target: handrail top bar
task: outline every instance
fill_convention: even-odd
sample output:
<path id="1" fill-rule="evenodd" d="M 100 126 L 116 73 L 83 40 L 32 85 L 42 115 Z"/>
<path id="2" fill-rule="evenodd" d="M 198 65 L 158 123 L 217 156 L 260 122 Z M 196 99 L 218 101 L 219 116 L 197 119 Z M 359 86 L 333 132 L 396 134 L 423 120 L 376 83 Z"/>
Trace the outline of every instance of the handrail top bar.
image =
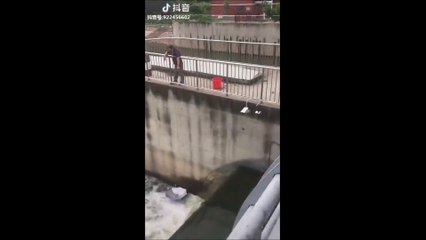
<path id="1" fill-rule="evenodd" d="M 210 16 L 216 16 L 214 17 L 219 16 L 262 16 L 263 18 L 264 14 L 259 14 L 245 15 L 238 15 L 224 14 L 213 14 Z M 246 5 L 245 3 L 244 5 Z"/>
<path id="2" fill-rule="evenodd" d="M 264 65 L 250 64 L 243 63 L 237 62 L 233 62 L 217 60 L 208 59 L 204 58 L 191 57 L 185 56 L 180 57 L 183 59 L 189 59 L 205 61 L 212 62 L 228 64 L 235 65 L 239 65 L 247 67 L 255 67 L 268 69 L 275 70 L 280 70 L 280 67 L 276 67 Z M 151 52 L 145 52 L 150 55 L 164 56 L 164 54 Z"/>
<path id="3" fill-rule="evenodd" d="M 234 41 L 225 40 L 209 39 L 192 38 L 184 37 L 161 37 L 159 38 L 145 38 L 145 41 L 153 40 L 157 40 L 176 39 L 182 39 L 193 40 L 206 41 L 217 42 L 221 42 L 226 43 L 224 42 L 233 43 L 240 43 L 258 45 L 276 46 L 280 46 L 280 43 L 270 43 L 256 42 L 252 42 Z"/>

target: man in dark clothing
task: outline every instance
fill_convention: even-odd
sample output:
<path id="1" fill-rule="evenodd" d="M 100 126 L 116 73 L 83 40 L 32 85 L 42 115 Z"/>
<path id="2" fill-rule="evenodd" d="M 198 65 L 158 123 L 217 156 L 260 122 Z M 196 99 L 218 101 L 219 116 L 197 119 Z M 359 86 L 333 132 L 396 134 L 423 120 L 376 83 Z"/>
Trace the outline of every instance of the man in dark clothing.
<path id="1" fill-rule="evenodd" d="M 170 55 L 172 56 L 172 58 L 175 68 L 174 82 L 178 82 L 177 81 L 179 75 L 181 76 L 181 80 L 180 83 L 184 83 L 183 64 L 183 62 L 181 58 L 181 54 L 179 50 L 175 47 L 173 45 L 169 45 L 165 54 L 164 58 L 166 61 L 166 57 Z"/>

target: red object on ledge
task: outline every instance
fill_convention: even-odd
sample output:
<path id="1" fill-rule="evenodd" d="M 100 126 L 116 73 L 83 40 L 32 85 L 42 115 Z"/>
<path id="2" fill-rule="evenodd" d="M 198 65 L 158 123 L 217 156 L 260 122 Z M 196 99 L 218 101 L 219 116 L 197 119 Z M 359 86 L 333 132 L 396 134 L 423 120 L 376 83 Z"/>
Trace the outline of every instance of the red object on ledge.
<path id="1" fill-rule="evenodd" d="M 213 85 L 213 89 L 222 89 L 222 84 L 223 78 L 218 77 L 214 77 L 213 79 L 212 77 Z"/>

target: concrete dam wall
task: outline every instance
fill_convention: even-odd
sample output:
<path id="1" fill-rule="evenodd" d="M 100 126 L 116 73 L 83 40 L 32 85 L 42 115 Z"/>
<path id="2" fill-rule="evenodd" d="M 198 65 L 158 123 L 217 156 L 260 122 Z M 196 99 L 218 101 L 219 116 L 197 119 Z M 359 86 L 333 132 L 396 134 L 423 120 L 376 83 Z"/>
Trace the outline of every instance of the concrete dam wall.
<path id="1" fill-rule="evenodd" d="M 173 182 L 181 182 L 187 180 L 199 181 L 204 179 L 212 172 L 224 166 L 237 163 L 249 159 L 257 159 L 254 167 L 262 170 L 279 155 L 280 133 L 280 112 L 279 107 L 259 105 L 256 109 L 254 103 L 249 102 L 248 106 L 253 110 L 248 114 L 239 113 L 245 105 L 245 101 L 217 95 L 204 93 L 196 90 L 183 88 L 145 80 L 145 170 L 158 175 Z M 255 109 L 261 111 L 260 116 L 254 113 Z"/>

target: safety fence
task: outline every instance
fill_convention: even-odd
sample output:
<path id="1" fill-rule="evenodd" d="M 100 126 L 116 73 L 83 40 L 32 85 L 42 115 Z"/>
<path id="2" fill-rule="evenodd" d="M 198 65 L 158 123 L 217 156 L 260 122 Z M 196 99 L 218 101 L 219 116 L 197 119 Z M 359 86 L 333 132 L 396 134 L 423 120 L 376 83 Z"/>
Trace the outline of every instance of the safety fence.
<path id="1" fill-rule="evenodd" d="M 178 84 L 192 88 L 213 91 L 227 95 L 232 95 L 271 103 L 280 104 L 280 68 L 276 67 L 242 63 L 208 59 L 202 58 L 183 56 L 181 69 L 177 69 L 171 57 L 166 57 L 162 54 L 151 52 L 145 52 L 145 80 L 155 80 Z"/>
<path id="2" fill-rule="evenodd" d="M 184 56 L 214 59 L 229 61 L 233 61 L 253 64 L 273 66 L 280 66 L 280 45 L 279 41 L 275 43 L 268 43 L 265 38 L 260 36 L 255 38 L 249 37 L 226 37 L 224 36 L 220 39 L 214 36 L 200 36 L 183 37 L 169 37 L 147 38 L 145 40 L 145 50 L 148 52 L 163 53 L 166 51 L 167 45 L 173 45 L 177 47 Z"/>

